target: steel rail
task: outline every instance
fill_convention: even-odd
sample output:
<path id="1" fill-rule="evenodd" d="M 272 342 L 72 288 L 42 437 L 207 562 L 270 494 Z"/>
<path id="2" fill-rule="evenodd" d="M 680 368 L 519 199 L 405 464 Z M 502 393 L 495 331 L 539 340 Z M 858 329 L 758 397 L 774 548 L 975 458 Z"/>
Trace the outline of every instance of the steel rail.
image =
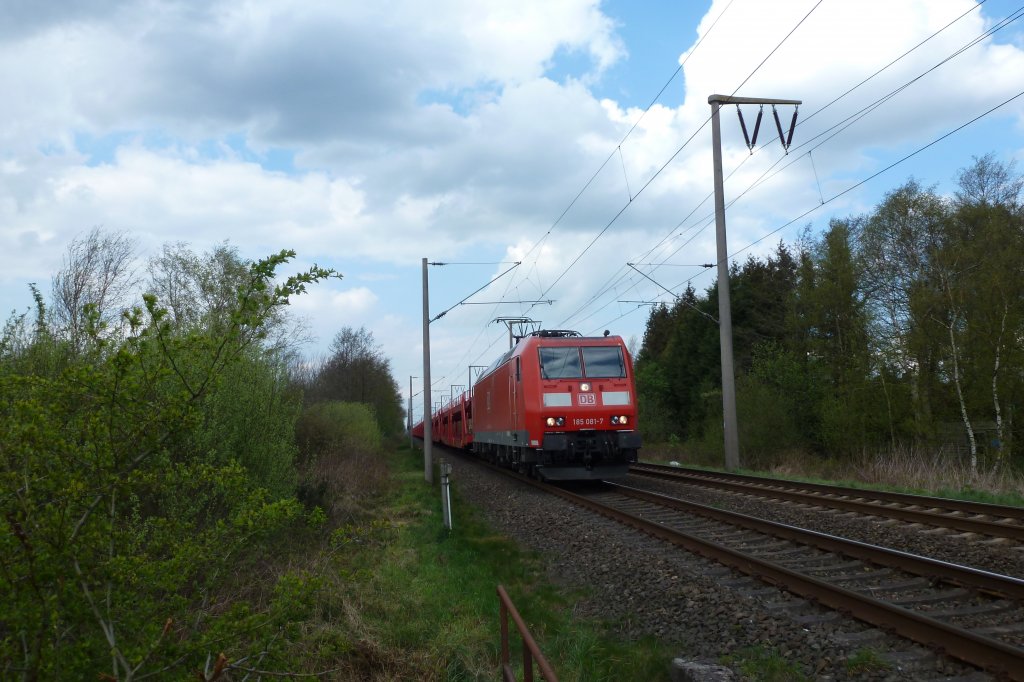
<path id="1" fill-rule="evenodd" d="M 964 587 L 975 589 L 993 595 L 1024 601 L 1024 580 L 1013 577 L 844 538 L 828 534 L 725 510 L 619 484 L 605 482 L 608 486 L 631 497 L 745 528 L 791 541 L 897 569 L 930 578 L 936 578 Z"/>
<path id="2" fill-rule="evenodd" d="M 479 460 L 473 459 L 478 463 L 546 492 L 559 496 L 577 505 L 657 538 L 788 590 L 796 594 L 970 664 L 1009 679 L 1024 682 L 1024 650 L 987 636 L 972 632 L 893 604 L 818 579 L 696 536 L 641 517 L 557 487 Z M 729 515 L 734 513 L 707 507 L 710 513 Z M 970 570 L 978 575 L 986 572 Z M 1011 582 L 1017 580 L 1003 575 Z"/>
<path id="3" fill-rule="evenodd" d="M 955 658 L 1014 680 L 1024 680 L 1024 650 L 983 635 L 959 628 L 927 616 L 824 581 L 732 549 L 720 544 L 643 518 L 559 488 L 518 476 L 522 480 L 597 513 L 635 528 L 652 536 L 719 562 L 881 628 L 891 631 Z"/>
<path id="4" fill-rule="evenodd" d="M 931 508 L 940 507 L 951 500 L 892 493 L 886 493 L 885 497 L 875 496 L 875 492 L 826 486 L 752 477 L 757 483 L 736 482 L 720 479 L 733 477 L 706 472 L 696 473 L 674 471 L 673 467 L 655 469 L 650 465 L 643 464 L 630 466 L 631 473 L 686 482 L 733 492 L 752 494 L 804 504 L 834 508 L 874 516 L 893 518 L 908 522 L 1016 540 L 1024 543 L 1024 525 L 1009 524 L 900 507 L 892 507 L 861 501 L 781 489 L 773 486 L 782 485 L 812 489 L 829 488 L 828 495 L 843 495 L 847 498 L 875 499 L 881 502 L 893 502 Z M 1013 518 L 995 511 L 981 511 L 974 508 L 967 513 L 983 514 L 1005 518 Z M 946 509 L 963 512 L 968 510 L 960 505 L 948 505 Z M 994 505 L 985 505 L 989 509 L 1015 509 Z M 908 503 L 907 498 L 915 500 Z"/>
<path id="5" fill-rule="evenodd" d="M 931 508 L 942 508 L 960 512 L 1004 518 L 1010 518 L 1024 521 L 1024 507 L 995 504 L 949 498 L 935 497 L 890 491 L 846 487 L 829 484 L 770 478 L 762 476 L 662 465 L 646 462 L 641 462 L 630 466 L 635 468 L 668 473 L 672 472 L 701 477 L 712 477 L 729 480 L 746 481 L 754 485 L 773 486 L 788 486 L 817 491 L 826 494 L 874 499 L 879 501 Z"/>

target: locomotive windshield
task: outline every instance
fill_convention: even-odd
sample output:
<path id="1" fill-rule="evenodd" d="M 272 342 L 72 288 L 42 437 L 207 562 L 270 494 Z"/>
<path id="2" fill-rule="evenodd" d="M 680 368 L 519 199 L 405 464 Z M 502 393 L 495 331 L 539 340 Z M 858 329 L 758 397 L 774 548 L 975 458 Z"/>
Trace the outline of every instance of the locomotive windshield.
<path id="1" fill-rule="evenodd" d="M 541 373 L 542 378 L 549 379 L 561 379 L 582 378 L 582 367 L 578 347 L 541 347 L 539 350 Z"/>
<path id="2" fill-rule="evenodd" d="M 626 371 L 621 348 L 610 346 L 590 347 L 539 347 L 541 376 L 545 379 L 606 378 L 625 378 Z M 582 363 L 580 355 L 582 349 Z"/>
<path id="3" fill-rule="evenodd" d="M 582 347 L 586 376 L 590 378 L 624 378 L 626 374 L 621 347 L 601 346 L 599 347 Z"/>

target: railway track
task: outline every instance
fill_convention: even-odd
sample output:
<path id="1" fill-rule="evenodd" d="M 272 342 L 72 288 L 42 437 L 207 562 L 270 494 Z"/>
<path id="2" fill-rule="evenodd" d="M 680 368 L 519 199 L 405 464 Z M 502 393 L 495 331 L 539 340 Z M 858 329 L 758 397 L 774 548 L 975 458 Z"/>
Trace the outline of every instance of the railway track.
<path id="1" fill-rule="evenodd" d="M 1005 679 L 1024 680 L 1024 580 L 841 538 L 607 482 L 582 494 L 493 467 L 500 472 L 652 536 L 711 559 L 805 599 L 853 617 Z M 820 615 L 805 616 L 808 623 L 823 619 Z"/>
<path id="2" fill-rule="evenodd" d="M 555 487 L 549 491 L 666 541 L 715 560 L 815 602 L 847 614 L 1008 679 L 1024 680 L 1024 581 L 750 517 L 610 483 L 608 491 L 581 496 Z"/>
<path id="3" fill-rule="evenodd" d="M 841 510 L 864 515 L 899 520 L 905 522 L 1010 540 L 1018 544 L 1024 544 L 1024 508 L 906 494 L 773 479 L 720 472 L 714 472 L 642 463 L 631 466 L 630 473 L 734 493 L 776 499 L 794 503 Z"/>

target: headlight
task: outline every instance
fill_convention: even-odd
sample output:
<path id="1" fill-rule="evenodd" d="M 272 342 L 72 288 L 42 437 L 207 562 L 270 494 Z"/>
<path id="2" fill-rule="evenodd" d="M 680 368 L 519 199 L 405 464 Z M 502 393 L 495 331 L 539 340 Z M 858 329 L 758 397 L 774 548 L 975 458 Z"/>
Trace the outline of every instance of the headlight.
<path id="1" fill-rule="evenodd" d="M 628 415 L 616 415 L 611 417 L 611 423 L 614 425 L 624 425 L 628 423 Z"/>
<path id="2" fill-rule="evenodd" d="M 550 427 L 563 426 L 565 422 L 565 417 L 548 417 L 546 420 L 546 425 Z"/>
<path id="3" fill-rule="evenodd" d="M 581 383 L 580 386 L 580 390 L 584 392 L 587 392 L 591 390 L 591 384 L 589 383 Z"/>

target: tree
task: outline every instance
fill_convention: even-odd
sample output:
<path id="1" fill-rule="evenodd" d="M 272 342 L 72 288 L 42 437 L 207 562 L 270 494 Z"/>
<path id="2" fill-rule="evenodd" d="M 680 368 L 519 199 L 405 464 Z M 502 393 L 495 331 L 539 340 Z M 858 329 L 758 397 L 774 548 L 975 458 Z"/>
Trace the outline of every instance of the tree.
<path id="1" fill-rule="evenodd" d="M 382 433 L 388 436 L 403 429 L 404 410 L 399 388 L 391 373 L 390 362 L 383 354 L 372 333 L 362 327 L 358 329 L 344 327 L 334 338 L 329 349 L 330 355 L 319 367 L 309 394 L 311 401 L 334 401 L 363 403 L 372 407 Z"/>
<path id="2" fill-rule="evenodd" d="M 889 194 L 862 225 L 859 255 L 863 265 L 866 302 L 872 318 L 873 351 L 886 368 L 908 383 L 910 388 L 915 436 L 926 436 L 932 433 L 934 425 L 932 400 L 938 375 L 938 351 L 933 320 L 945 306 L 934 262 L 947 216 L 947 205 L 931 190 L 925 190 L 913 179 Z"/>
<path id="3" fill-rule="evenodd" d="M 1014 164 L 1003 165 L 990 154 L 980 158 L 959 174 L 959 187 L 944 237 L 942 256 L 945 266 L 942 280 L 950 311 L 944 325 L 948 337 L 947 354 L 953 371 L 962 420 L 971 442 L 975 446 L 971 415 L 990 416 L 995 426 L 995 436 L 985 446 L 994 445 L 996 467 L 1005 461 L 1012 451 L 1012 407 L 1021 396 L 1021 376 L 1018 370 L 1024 363 L 1019 341 L 1024 333 L 1024 270 L 1020 257 L 1024 244 L 1024 214 L 1020 201 L 1024 179 L 1016 174 Z"/>
<path id="4" fill-rule="evenodd" d="M 638 363 L 659 357 L 664 351 L 668 343 L 669 338 L 672 332 L 672 321 L 668 308 L 663 302 L 652 307 L 647 321 L 641 349 L 636 358 Z M 686 295 L 690 298 L 694 298 L 692 288 L 688 288 Z"/>
<path id="5" fill-rule="evenodd" d="M 823 358 L 830 371 L 833 383 L 839 387 L 866 376 L 865 358 L 867 338 L 866 320 L 863 296 L 860 290 L 861 274 L 853 256 L 851 242 L 854 229 L 849 221 L 833 220 L 821 240 L 816 259 L 815 285 L 805 294 L 812 298 L 805 302 L 812 314 L 815 342 L 815 354 Z"/>
<path id="6" fill-rule="evenodd" d="M 751 256 L 738 271 L 730 275 L 732 291 L 734 346 L 737 367 L 749 369 L 756 346 L 764 342 L 785 340 L 788 331 L 787 324 L 795 295 L 797 263 L 789 249 L 780 241 L 774 254 L 762 260 Z"/>
<path id="7" fill-rule="evenodd" d="M 994 154 L 990 153 L 980 157 L 974 157 L 974 164 L 958 173 L 958 188 L 955 194 L 958 207 L 1000 207 L 1011 214 L 1018 213 L 1021 208 L 1021 195 L 1024 188 L 1024 177 L 1016 173 L 1016 163 L 1012 160 L 1008 165 L 997 161 Z"/>
<path id="8" fill-rule="evenodd" d="M 58 335 L 68 340 L 75 349 L 81 350 L 91 316 L 95 325 L 108 328 L 120 328 L 123 310 L 137 283 L 135 272 L 135 240 L 123 232 L 106 233 L 96 226 L 84 237 L 73 240 L 67 249 L 61 268 L 52 280 L 53 305 L 51 309 Z"/>
<path id="9" fill-rule="evenodd" d="M 661 303 L 652 307 L 646 325 L 642 346 L 635 358 L 635 372 L 638 395 L 639 417 L 646 438 L 655 441 L 666 441 L 671 435 L 679 436 L 685 426 L 680 424 L 679 411 L 662 363 L 674 329 L 673 315 L 665 304 Z M 693 291 L 689 287 L 685 296 L 693 299 Z"/>
<path id="10" fill-rule="evenodd" d="M 180 331 L 152 293 L 124 316 L 124 337 L 105 334 L 96 324 L 83 327 L 83 342 L 98 352 L 79 356 L 52 375 L 31 371 L 32 365 L 0 364 L 0 520 L 0 591 L 5 599 L 0 619 L 0 656 L 6 672 L 18 671 L 24 679 L 82 679 L 109 670 L 103 677 L 126 681 L 147 673 L 165 674 L 186 660 L 193 664 L 221 641 L 204 641 L 203 626 L 215 614 L 207 594 L 230 569 L 234 555 L 262 535 L 291 521 L 300 511 L 295 497 L 270 494 L 234 459 L 210 457 L 207 450 L 194 447 L 209 417 L 210 399 L 228 370 L 258 346 L 258 329 L 307 285 L 334 274 L 316 266 L 274 285 L 275 270 L 295 254 L 286 251 L 250 265 L 227 313 L 228 324 L 216 333 Z M 49 343 L 43 334 L 32 343 Z"/>
<path id="11" fill-rule="evenodd" d="M 852 244 L 862 225 L 861 219 L 831 221 L 829 227 L 817 242 L 811 245 L 813 253 L 808 255 L 800 288 L 801 308 L 806 329 L 806 356 L 810 371 L 821 379 L 817 404 L 807 406 L 818 418 L 820 432 L 815 439 L 832 452 L 857 452 L 884 439 L 886 421 L 890 438 L 894 438 L 893 415 L 884 385 L 873 380 L 878 374 L 869 345 L 868 334 L 869 321 L 863 289 L 862 263 L 855 258 Z M 882 418 L 878 406 L 885 403 L 887 420 Z"/>

